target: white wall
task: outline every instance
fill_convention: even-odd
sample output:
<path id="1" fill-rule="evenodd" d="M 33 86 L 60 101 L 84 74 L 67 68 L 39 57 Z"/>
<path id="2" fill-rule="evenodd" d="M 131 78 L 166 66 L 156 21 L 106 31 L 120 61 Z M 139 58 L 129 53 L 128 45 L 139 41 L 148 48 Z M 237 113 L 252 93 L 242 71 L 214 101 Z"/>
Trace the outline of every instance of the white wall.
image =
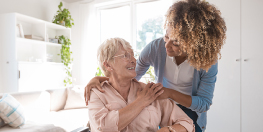
<path id="1" fill-rule="evenodd" d="M 47 21 L 51 22 L 53 18 L 53 17 L 58 9 L 58 6 L 61 0 L 0 0 L 0 14 L 3 13 L 17 12 L 18 13 L 30 16 Z M 64 2 L 64 6 L 62 6 L 67 8 L 68 4 Z"/>

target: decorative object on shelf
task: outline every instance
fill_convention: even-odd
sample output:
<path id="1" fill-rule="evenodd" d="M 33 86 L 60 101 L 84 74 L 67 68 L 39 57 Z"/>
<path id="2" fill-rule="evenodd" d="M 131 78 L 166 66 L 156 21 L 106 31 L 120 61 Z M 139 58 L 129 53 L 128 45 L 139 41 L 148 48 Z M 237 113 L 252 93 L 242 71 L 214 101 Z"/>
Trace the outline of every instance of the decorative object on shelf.
<path id="1" fill-rule="evenodd" d="M 55 23 L 69 28 L 73 27 L 71 26 L 74 25 L 73 21 L 74 21 L 71 17 L 69 10 L 65 8 L 63 10 L 60 8 L 64 5 L 63 4 L 61 1 L 60 4 L 58 6 L 59 10 L 58 10 L 56 15 L 55 15 L 53 19 L 53 23 Z"/>
<path id="2" fill-rule="evenodd" d="M 20 34 L 20 32 L 18 24 L 16 26 L 16 37 L 21 37 Z"/>
<path id="3" fill-rule="evenodd" d="M 61 61 L 65 66 L 65 68 L 67 76 L 64 80 L 64 82 L 65 86 L 69 86 L 72 85 L 72 75 L 71 70 L 72 72 L 71 68 L 72 66 L 71 62 L 73 61 L 73 57 L 72 59 L 71 56 L 72 53 L 70 49 L 71 42 L 70 39 L 69 39 L 63 35 L 62 35 L 58 37 L 59 39 L 59 43 L 62 44 L 61 52 L 62 53 L 57 55 L 61 55 Z"/>
<path id="4" fill-rule="evenodd" d="M 58 39 L 56 38 L 49 38 L 49 42 L 54 43 L 58 43 Z"/>
<path id="5" fill-rule="evenodd" d="M 36 40 L 44 41 L 44 38 L 39 36 L 33 35 L 24 35 L 24 38 Z"/>
<path id="6" fill-rule="evenodd" d="M 50 35 L 46 34 L 46 38 L 45 41 L 48 42 L 49 42 L 49 36 Z"/>
<path id="7" fill-rule="evenodd" d="M 24 34 L 22 26 L 22 24 L 18 23 L 20 24 L 17 24 L 19 35 L 19 37 L 24 38 Z"/>
<path id="8" fill-rule="evenodd" d="M 51 54 L 46 54 L 47 63 L 48 62 L 52 62 L 53 60 L 53 55 Z"/>

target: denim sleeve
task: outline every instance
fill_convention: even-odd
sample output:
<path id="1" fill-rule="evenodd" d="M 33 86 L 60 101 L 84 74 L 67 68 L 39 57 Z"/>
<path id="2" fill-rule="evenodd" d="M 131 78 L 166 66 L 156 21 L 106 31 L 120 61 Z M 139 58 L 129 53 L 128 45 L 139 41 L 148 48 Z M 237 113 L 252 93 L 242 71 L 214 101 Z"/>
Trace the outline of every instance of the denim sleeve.
<path id="1" fill-rule="evenodd" d="M 189 108 L 197 112 L 201 113 L 205 112 L 209 109 L 212 104 L 213 93 L 214 91 L 218 70 L 218 63 L 217 63 L 211 67 L 208 72 L 204 71 L 202 71 L 201 76 L 200 82 L 199 82 L 196 95 L 192 96 L 192 103 L 190 107 Z"/>
<path id="2" fill-rule="evenodd" d="M 149 60 L 149 56 L 148 56 L 150 51 L 150 47 L 149 45 L 151 44 L 148 44 L 142 51 L 139 57 L 136 62 L 137 63 L 136 68 L 135 70 L 137 74 L 135 78 L 138 80 L 140 80 L 142 76 L 146 73 L 150 66 Z"/>
<path id="3" fill-rule="evenodd" d="M 142 76 L 146 73 L 150 66 L 153 65 L 154 59 L 156 56 L 156 49 L 159 42 L 158 40 L 154 40 L 148 44 L 142 51 L 139 57 L 136 62 L 137 62 L 136 69 L 135 68 L 137 75 L 135 78 L 138 80 L 140 80 Z"/>

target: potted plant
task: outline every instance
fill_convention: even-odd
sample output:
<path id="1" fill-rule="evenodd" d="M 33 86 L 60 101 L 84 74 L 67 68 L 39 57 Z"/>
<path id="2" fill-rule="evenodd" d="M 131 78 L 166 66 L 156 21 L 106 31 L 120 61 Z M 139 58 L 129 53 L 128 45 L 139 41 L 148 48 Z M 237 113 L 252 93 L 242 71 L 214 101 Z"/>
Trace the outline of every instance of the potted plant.
<path id="1" fill-rule="evenodd" d="M 63 4 L 61 1 L 60 4 L 58 6 L 59 10 L 58 10 L 56 15 L 55 15 L 53 19 L 53 23 L 59 24 L 69 28 L 73 27 L 71 26 L 74 25 L 73 21 L 74 21 L 71 17 L 69 10 L 65 8 L 63 10 L 60 8 L 64 5 Z"/>
<path id="2" fill-rule="evenodd" d="M 72 53 L 70 49 L 71 43 L 70 39 L 69 39 L 63 35 L 62 35 L 58 37 L 60 45 L 61 43 L 62 45 L 61 52 L 62 53 L 57 55 L 61 55 L 61 62 L 64 64 L 67 76 L 64 80 L 65 87 L 66 86 L 70 86 L 72 83 L 72 74 L 71 69 L 73 58 L 71 58 L 71 55 Z"/>

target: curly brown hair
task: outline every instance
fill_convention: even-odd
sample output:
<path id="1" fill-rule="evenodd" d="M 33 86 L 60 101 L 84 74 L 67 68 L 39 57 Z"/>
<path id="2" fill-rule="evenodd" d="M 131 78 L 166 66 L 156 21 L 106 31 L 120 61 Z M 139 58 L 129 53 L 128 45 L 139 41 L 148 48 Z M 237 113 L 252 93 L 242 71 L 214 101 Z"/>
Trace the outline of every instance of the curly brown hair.
<path id="1" fill-rule="evenodd" d="M 175 3 L 171 6 L 167 12 L 166 17 L 165 23 L 164 27 L 167 28 L 169 25 L 172 29 L 170 38 L 178 41 L 181 49 L 180 52 L 186 52 L 188 61 L 194 67 L 198 70 L 203 69 L 208 71 L 210 67 L 216 63 L 221 57 L 220 51 L 222 47 L 225 42 L 226 36 L 226 30 L 227 30 L 224 19 L 220 16 L 221 12 L 212 5 L 207 2 L 198 0 L 187 0 L 181 1 Z"/>

